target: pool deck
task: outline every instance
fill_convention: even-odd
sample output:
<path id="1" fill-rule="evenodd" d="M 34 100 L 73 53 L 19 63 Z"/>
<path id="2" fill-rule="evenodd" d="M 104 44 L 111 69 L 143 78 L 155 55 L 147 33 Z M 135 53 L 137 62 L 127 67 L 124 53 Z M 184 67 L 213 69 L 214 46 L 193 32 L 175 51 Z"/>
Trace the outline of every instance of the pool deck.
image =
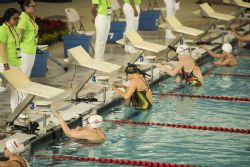
<path id="1" fill-rule="evenodd" d="M 67 101 L 68 98 L 72 90 L 71 87 L 72 77 L 75 72 L 75 78 L 72 84 L 73 88 L 81 79 L 84 79 L 84 73 L 86 69 L 77 66 L 76 73 L 74 65 L 66 64 L 63 60 L 63 42 L 58 42 L 48 47 L 49 53 L 60 62 L 68 66 L 70 71 L 65 72 L 58 66 L 49 60 L 48 61 L 48 69 L 46 77 L 31 78 L 32 81 L 63 89 L 67 92 L 63 96 L 58 99 L 52 101 L 52 111 L 60 111 L 62 116 L 69 122 L 79 118 L 79 115 L 85 115 L 91 112 L 95 112 L 100 108 L 110 103 L 120 97 L 112 91 L 110 87 L 107 87 L 106 101 L 103 104 L 103 86 L 101 82 L 93 83 L 90 82 L 85 85 L 84 89 L 80 92 L 79 96 L 84 97 L 89 94 L 93 94 L 98 100 L 98 102 L 92 103 L 74 103 Z M 64 11 L 65 7 L 71 7 L 76 9 L 84 21 L 87 30 L 94 30 L 94 26 L 91 22 L 90 9 L 91 5 L 90 1 L 85 1 L 73 0 L 73 3 L 63 3 L 59 4 L 55 3 L 47 3 L 37 2 L 36 12 L 35 15 L 41 17 L 58 16 L 65 16 Z M 37 139 L 47 135 L 38 133 L 38 138 L 36 135 L 28 135 L 17 131 L 13 134 L 5 131 L 5 121 L 11 112 L 9 104 L 9 90 L 0 93 L 0 131 L 0 149 L 1 151 L 6 140 L 13 137 L 17 137 L 27 145 L 35 138 Z M 187 1 L 181 1 L 181 13 L 179 10 L 176 15 L 184 25 L 202 29 L 209 23 L 209 19 L 203 18 L 191 12 L 198 10 L 198 6 L 195 2 L 195 0 L 189 0 Z M 117 44 L 107 44 L 105 52 L 105 61 L 123 66 L 135 55 L 125 54 L 121 45 Z M 140 31 L 139 34 L 147 41 L 163 45 L 167 45 L 171 43 L 171 40 L 165 40 L 165 30 L 159 28 L 159 31 Z M 43 116 L 36 113 L 36 111 L 28 109 L 24 111 L 29 117 L 28 121 L 35 121 L 39 122 L 41 128 L 43 125 Z M 235 12 L 235 7 L 226 5 L 220 5 L 214 4 L 213 8 L 223 13 L 229 14 Z M 109 85 L 118 81 L 125 82 L 124 74 L 122 70 L 114 74 L 110 75 Z M 165 51 L 158 53 L 154 53 L 146 51 L 145 56 L 153 55 L 157 56 L 156 62 L 173 56 L 171 52 L 167 55 Z M 4 10 L 10 7 L 14 7 L 19 8 L 16 3 L 7 3 L 5 4 L 0 4 L 0 15 L 3 15 Z M 46 121 L 50 122 L 47 129 L 58 128 L 58 122 L 53 116 Z M 160 79 L 163 75 L 158 68 L 154 68 L 153 72 L 154 76 L 154 80 Z M 203 50 L 199 49 L 197 54 L 193 54 L 194 58 L 197 59 L 206 54 Z M 141 65 L 143 69 L 147 69 L 147 73 L 151 74 L 151 65 L 145 64 L 146 65 Z M 217 36 L 218 36 L 218 33 L 210 33 L 205 38 L 208 40 Z M 225 41 L 229 42 L 233 40 L 232 35 L 227 34 L 225 37 Z M 147 9 L 147 3 L 143 2 L 143 8 Z M 97 76 L 105 75 L 102 72 L 97 72 Z M 217 38 L 214 42 L 221 42 L 221 38 Z M 46 100 L 36 97 L 34 101 L 42 100 Z M 164 6 L 163 2 L 159 2 L 159 6 Z M 209 46 L 211 49 L 219 46 Z M 249 26 L 248 29 L 242 32 L 249 31 Z M 96 39 L 92 39 L 93 44 Z M 24 123 L 16 122 L 18 124 L 22 124 Z M 52 6 L 56 6 L 56 8 L 52 8 Z"/>

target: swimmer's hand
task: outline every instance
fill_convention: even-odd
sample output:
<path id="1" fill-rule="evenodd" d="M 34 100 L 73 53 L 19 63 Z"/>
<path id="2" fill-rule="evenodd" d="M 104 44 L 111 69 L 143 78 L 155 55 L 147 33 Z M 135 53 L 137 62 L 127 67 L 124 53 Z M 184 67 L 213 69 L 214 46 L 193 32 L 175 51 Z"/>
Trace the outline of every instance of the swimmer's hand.
<path id="1" fill-rule="evenodd" d="M 203 46 L 205 45 L 200 45 L 199 48 L 204 49 L 206 52 L 208 50 L 207 47 Z"/>
<path id="2" fill-rule="evenodd" d="M 114 86 L 120 88 L 118 87 L 122 88 L 126 88 L 127 87 L 120 82 L 117 82 L 117 84 L 116 82 Z"/>
<path id="3" fill-rule="evenodd" d="M 53 113 L 55 117 L 59 119 L 61 116 L 59 112 L 57 111 Z"/>

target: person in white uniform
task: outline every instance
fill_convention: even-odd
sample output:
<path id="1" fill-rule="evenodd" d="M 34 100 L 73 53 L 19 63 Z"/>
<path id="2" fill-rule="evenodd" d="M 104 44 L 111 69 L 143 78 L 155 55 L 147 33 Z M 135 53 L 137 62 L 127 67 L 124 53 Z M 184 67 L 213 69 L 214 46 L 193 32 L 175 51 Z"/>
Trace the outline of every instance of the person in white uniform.
<path id="1" fill-rule="evenodd" d="M 35 7 L 36 5 L 34 1 L 32 0 L 18 0 L 18 2 L 23 12 L 21 13 L 20 18 L 18 25 L 18 27 L 21 33 L 21 46 L 20 44 L 21 49 L 21 53 L 22 63 L 20 69 L 25 73 L 27 77 L 30 77 L 32 68 L 34 64 L 37 46 L 38 38 L 38 30 L 39 28 L 35 20 L 35 17 L 33 16 Z M 24 97 L 26 96 L 25 94 Z"/>
<path id="2" fill-rule="evenodd" d="M 11 69 L 19 69 L 21 64 L 20 53 L 20 34 L 16 26 L 18 22 L 20 14 L 19 11 L 13 8 L 8 8 L 5 12 L 3 16 L 2 23 L 0 27 L 0 72 L 2 72 Z M 10 106 L 13 113 L 15 109 L 20 102 L 20 94 L 21 93 L 16 90 L 10 90 L 11 95 L 10 96 Z M 0 92 L 5 90 L 5 88 L 4 87 L 0 87 Z M 1 77 L 0 80 L 1 82 Z"/>
<path id="3" fill-rule="evenodd" d="M 170 17 L 175 15 L 176 10 L 179 10 L 180 1 L 178 0 L 164 0 L 164 2 L 166 6 L 167 13 L 167 17 Z M 176 37 L 175 36 L 170 29 L 166 28 L 166 33 L 165 37 L 168 39 L 172 39 Z"/>
<path id="4" fill-rule="evenodd" d="M 138 29 L 139 22 L 140 8 L 141 0 L 124 0 L 123 10 L 125 15 L 126 21 L 126 31 L 133 30 L 137 31 Z M 130 42 L 126 41 L 126 43 L 124 47 L 124 51 L 127 53 L 137 53 L 138 50 L 134 48 Z"/>
<path id="5" fill-rule="evenodd" d="M 104 60 L 104 56 L 106 43 L 107 41 L 110 28 L 110 23 L 112 12 L 111 5 L 111 1 L 109 0 L 92 0 L 92 7 L 91 11 L 93 16 L 94 16 L 93 21 L 95 23 L 96 33 L 95 53 L 95 59 L 102 60 Z"/>

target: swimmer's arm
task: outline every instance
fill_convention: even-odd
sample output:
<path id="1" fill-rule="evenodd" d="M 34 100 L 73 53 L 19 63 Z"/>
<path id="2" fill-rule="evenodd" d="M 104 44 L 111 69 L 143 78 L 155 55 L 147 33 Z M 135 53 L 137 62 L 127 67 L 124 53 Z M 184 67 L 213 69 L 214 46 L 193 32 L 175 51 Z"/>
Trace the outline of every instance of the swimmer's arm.
<path id="1" fill-rule="evenodd" d="M 14 162 L 8 161 L 0 161 L 0 167 L 12 167 L 18 165 Z"/>
<path id="2" fill-rule="evenodd" d="M 133 94 L 135 90 L 136 86 L 133 80 L 128 88 L 127 86 L 127 88 L 126 92 L 124 92 L 114 86 L 112 88 L 115 92 L 119 94 L 126 99 L 129 99 Z"/>
<path id="3" fill-rule="evenodd" d="M 171 63 L 167 62 L 166 61 L 166 65 L 168 65 L 173 68 L 175 68 L 175 65 Z"/>
<path id="4" fill-rule="evenodd" d="M 170 76 L 174 76 L 178 74 L 183 66 L 183 63 L 181 62 L 177 62 L 179 63 L 175 66 L 174 67 L 172 70 L 170 70 L 164 66 L 160 64 L 160 68 L 170 75 Z"/>
<path id="5" fill-rule="evenodd" d="M 247 35 L 243 35 L 235 31 L 231 30 L 232 31 L 228 31 L 233 35 L 239 40 L 245 42 L 250 41 L 250 35 L 249 34 Z"/>
<path id="6" fill-rule="evenodd" d="M 171 63 L 166 61 L 162 61 L 161 64 L 164 65 L 168 65 L 172 67 L 173 69 L 175 66 L 175 65 Z"/>
<path id="7" fill-rule="evenodd" d="M 205 50 L 209 55 L 215 58 L 222 58 L 225 56 L 222 54 L 218 54 L 214 52 L 203 46 L 200 47 Z"/>
<path id="8" fill-rule="evenodd" d="M 224 66 L 229 65 L 231 60 L 227 60 L 229 59 L 225 60 L 219 63 L 219 65 Z"/>
<path id="9" fill-rule="evenodd" d="M 250 41 L 250 35 L 246 35 L 244 36 L 238 36 L 237 39 L 241 41 L 246 42 Z"/>
<path id="10" fill-rule="evenodd" d="M 126 89 L 128 87 L 123 84 L 119 82 L 114 85 L 117 87 L 118 87 Z"/>
<path id="11" fill-rule="evenodd" d="M 55 112 L 54 114 L 55 116 L 58 120 L 63 130 L 63 131 L 67 137 L 72 137 L 73 132 L 72 134 L 72 132 L 74 131 L 77 132 L 75 130 L 71 130 L 64 120 L 62 116 L 61 116 L 59 112 Z"/>
<path id="12" fill-rule="evenodd" d="M 78 139 L 87 139 L 88 140 L 91 135 L 90 131 L 83 128 L 79 129 L 81 130 L 77 129 L 79 130 L 73 129 L 69 132 L 69 136 L 67 137 Z"/>

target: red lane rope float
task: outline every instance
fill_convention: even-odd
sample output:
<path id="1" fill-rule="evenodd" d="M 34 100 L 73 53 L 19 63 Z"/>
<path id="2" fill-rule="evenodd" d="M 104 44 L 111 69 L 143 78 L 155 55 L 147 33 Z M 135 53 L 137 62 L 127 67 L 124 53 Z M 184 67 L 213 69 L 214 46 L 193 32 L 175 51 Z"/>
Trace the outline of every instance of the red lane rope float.
<path id="1" fill-rule="evenodd" d="M 191 125 L 177 124 L 168 124 L 164 123 L 150 122 L 134 122 L 126 120 L 106 120 L 103 122 L 110 122 L 116 124 L 131 124 L 135 125 L 152 126 L 170 127 L 176 128 L 193 129 L 199 130 L 214 131 L 226 132 L 233 133 L 250 134 L 250 129 L 240 129 L 230 128 L 220 127 L 202 126 Z"/>
<path id="2" fill-rule="evenodd" d="M 213 96 L 203 95 L 199 95 L 191 94 L 193 95 L 188 94 L 184 94 L 170 93 L 162 93 L 164 94 L 160 94 L 160 96 L 174 96 L 189 97 L 197 98 L 210 99 L 222 100 L 231 101 L 239 101 L 250 102 L 250 98 L 246 97 L 238 97 L 222 96 Z"/>
<path id="3" fill-rule="evenodd" d="M 230 74 L 216 73 L 212 73 L 213 75 L 224 76 L 231 76 L 244 77 L 250 77 L 250 74 Z"/>
<path id="4" fill-rule="evenodd" d="M 117 159 L 107 158 L 100 158 L 82 157 L 73 156 L 63 155 L 56 155 L 52 156 L 46 155 L 35 155 L 33 156 L 34 158 L 45 159 L 64 160 L 82 161 L 99 163 L 103 163 L 118 164 L 122 165 L 139 166 L 158 167 L 200 167 L 202 166 L 183 164 L 166 163 L 160 162 L 147 161 L 137 160 Z"/>

